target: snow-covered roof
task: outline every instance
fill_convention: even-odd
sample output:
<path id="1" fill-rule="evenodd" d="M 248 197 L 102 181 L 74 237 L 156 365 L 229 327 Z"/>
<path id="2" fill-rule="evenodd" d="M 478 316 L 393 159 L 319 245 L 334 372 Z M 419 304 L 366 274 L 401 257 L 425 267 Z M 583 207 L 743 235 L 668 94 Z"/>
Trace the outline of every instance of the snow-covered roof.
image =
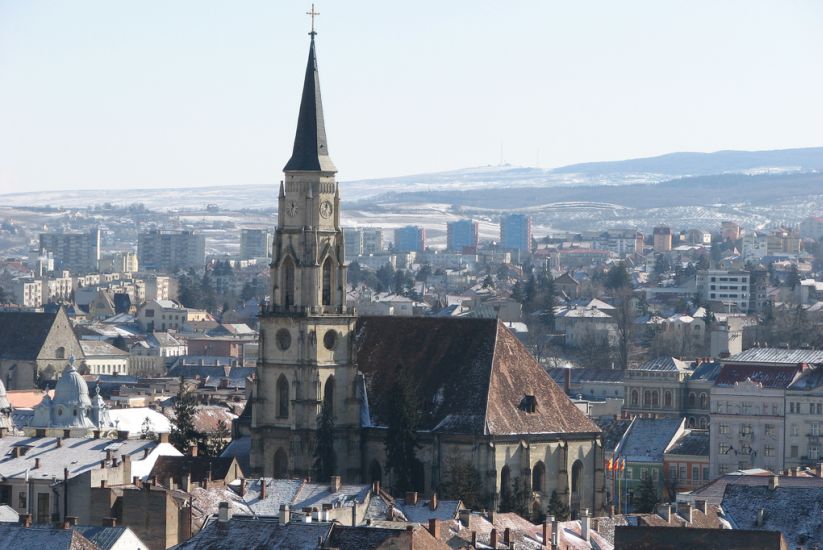
<path id="1" fill-rule="evenodd" d="M 723 363 L 739 363 L 743 362 L 760 363 L 769 363 L 793 365 L 800 363 L 819 363 L 823 362 L 823 350 L 788 349 L 782 348 L 751 348 L 728 358 Z"/>
<path id="2" fill-rule="evenodd" d="M 132 437 L 139 436 L 142 432 L 145 423 L 148 418 L 149 424 L 148 429 L 156 434 L 171 432 L 171 424 L 168 418 L 162 414 L 152 409 L 145 407 L 135 408 L 109 409 L 109 416 L 118 430 L 124 430 L 129 432 Z"/>
<path id="3" fill-rule="evenodd" d="M 662 464 L 664 452 L 669 448 L 675 438 L 683 428 L 685 419 L 675 418 L 667 418 L 655 419 L 638 417 L 634 419 L 614 453 L 629 462 L 641 462 Z"/>

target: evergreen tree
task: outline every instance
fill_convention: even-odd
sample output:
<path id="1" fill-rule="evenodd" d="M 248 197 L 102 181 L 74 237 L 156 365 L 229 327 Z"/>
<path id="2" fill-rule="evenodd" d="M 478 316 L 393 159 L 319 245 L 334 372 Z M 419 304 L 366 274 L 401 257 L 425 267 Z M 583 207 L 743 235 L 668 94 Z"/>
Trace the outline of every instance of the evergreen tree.
<path id="1" fill-rule="evenodd" d="M 483 288 L 494 288 L 494 280 L 490 273 L 484 279 L 482 285 Z"/>
<path id="2" fill-rule="evenodd" d="M 349 266 L 347 272 L 347 278 L 349 283 L 355 287 L 361 282 L 362 278 L 362 271 L 361 267 L 357 261 L 353 261 Z"/>
<path id="3" fill-rule="evenodd" d="M 570 515 L 570 510 L 567 504 L 561 500 L 557 492 L 553 490 L 551 494 L 549 502 L 547 506 L 547 515 L 552 516 L 559 521 L 567 521 Z"/>
<path id="4" fill-rule="evenodd" d="M 420 268 L 417 273 L 415 277 L 416 280 L 422 282 L 427 283 L 428 279 L 432 274 L 432 269 L 431 264 L 425 262 Z"/>
<path id="5" fill-rule="evenodd" d="M 202 308 L 210 312 L 214 313 L 217 307 L 217 296 L 210 273 L 206 269 L 200 282 L 201 304 Z"/>
<path id="6" fill-rule="evenodd" d="M 631 278 L 623 262 L 618 264 L 612 265 L 606 275 L 604 286 L 611 291 L 614 291 L 622 288 L 631 287 Z"/>
<path id="7" fill-rule="evenodd" d="M 242 286 L 240 297 L 243 302 L 245 302 L 255 297 L 256 293 L 255 285 L 251 282 L 247 282 Z"/>
<path id="8" fill-rule="evenodd" d="M 226 447 L 231 436 L 231 432 L 226 424 L 223 420 L 219 420 L 217 424 L 217 429 L 214 433 L 210 434 L 206 437 L 200 439 L 198 446 L 203 456 L 212 457 L 218 457 Z"/>
<path id="9" fill-rule="evenodd" d="M 472 464 L 469 460 L 465 460 L 457 453 L 446 458 L 445 464 L 446 476 L 438 488 L 441 497 L 445 499 L 454 500 L 460 499 L 468 509 L 479 509 L 483 504 L 483 486 L 481 474 Z"/>
<path id="10" fill-rule="evenodd" d="M 380 267 L 377 271 L 376 275 L 379 285 L 375 290 L 381 292 L 391 290 L 393 284 L 395 280 L 394 270 L 391 265 L 387 263 Z"/>
<path id="11" fill-rule="evenodd" d="M 642 481 L 636 494 L 634 500 L 635 511 L 641 513 L 649 513 L 653 512 L 655 507 L 658 502 L 657 490 L 650 475 Z"/>
<path id="12" fill-rule="evenodd" d="M 410 490 L 414 490 L 415 472 L 417 467 L 416 450 L 419 446 L 417 432 L 418 414 L 418 404 L 413 383 L 405 369 L 398 365 L 395 372 L 395 380 L 389 393 L 393 398 L 388 405 L 388 416 L 385 448 L 386 446 L 387 467 L 393 472 L 394 490 L 396 494 L 402 494 Z"/>
<path id="13" fill-rule="evenodd" d="M 179 451 L 185 453 L 189 451 L 190 446 L 197 443 L 198 439 L 198 435 L 194 427 L 194 417 L 196 410 L 196 399 L 193 393 L 186 390 L 181 377 L 180 391 L 179 389 L 174 407 L 174 411 L 175 417 L 173 422 L 169 440 Z"/>
<path id="14" fill-rule="evenodd" d="M 315 474 L 318 481 L 323 482 L 329 481 L 330 477 L 337 474 L 336 455 L 334 449 L 334 427 L 335 419 L 333 415 L 332 408 L 328 400 L 324 400 L 321 410 L 321 413 L 317 420 L 317 425 L 316 442 L 314 454 L 314 464 Z"/>
<path id="15" fill-rule="evenodd" d="M 526 478 L 515 478 L 514 485 L 511 495 L 511 511 L 528 520 L 530 515 L 529 504 L 531 496 L 531 491 Z"/>

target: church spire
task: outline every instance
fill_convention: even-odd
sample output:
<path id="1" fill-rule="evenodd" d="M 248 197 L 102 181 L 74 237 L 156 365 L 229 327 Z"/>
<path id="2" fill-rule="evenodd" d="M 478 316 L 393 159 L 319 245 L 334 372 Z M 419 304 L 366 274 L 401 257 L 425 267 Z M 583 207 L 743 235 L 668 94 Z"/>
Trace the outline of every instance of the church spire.
<path id="1" fill-rule="evenodd" d="M 336 168 L 329 156 L 324 121 L 315 50 L 315 32 L 312 28 L 310 47 L 296 132 L 292 156 L 284 168 L 284 171 L 312 171 L 337 172 Z"/>

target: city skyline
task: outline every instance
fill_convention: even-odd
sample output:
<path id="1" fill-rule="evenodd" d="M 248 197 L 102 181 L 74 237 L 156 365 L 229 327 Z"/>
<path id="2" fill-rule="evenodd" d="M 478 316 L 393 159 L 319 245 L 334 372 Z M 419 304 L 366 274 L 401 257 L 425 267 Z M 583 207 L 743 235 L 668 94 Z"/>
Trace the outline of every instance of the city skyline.
<path id="1" fill-rule="evenodd" d="M 823 47 L 823 38 L 815 32 L 823 18 L 823 7 L 810 1 L 785 5 L 772 2 L 662 6 L 636 1 L 629 5 L 563 6 L 531 2 L 501 8 L 491 3 L 418 6 L 415 11 L 381 10 L 372 2 L 345 7 L 318 2 L 318 58 L 329 67 L 322 84 L 330 123 L 329 147 L 341 171 L 341 181 L 498 164 L 557 166 L 578 162 L 647 156 L 681 150 L 765 149 L 819 145 L 815 131 L 823 117 L 823 106 L 816 100 L 823 77 L 810 70 Z M 296 122 L 294 112 L 310 4 L 254 5 L 242 10 L 182 3 L 164 7 L 89 3 L 48 8 L 7 0 L 0 3 L 0 74 L 7 75 L 0 90 L 0 145 L 7 155 L 0 163 L 0 192 L 119 187 L 179 187 L 240 184 L 273 184 L 279 180 Z"/>

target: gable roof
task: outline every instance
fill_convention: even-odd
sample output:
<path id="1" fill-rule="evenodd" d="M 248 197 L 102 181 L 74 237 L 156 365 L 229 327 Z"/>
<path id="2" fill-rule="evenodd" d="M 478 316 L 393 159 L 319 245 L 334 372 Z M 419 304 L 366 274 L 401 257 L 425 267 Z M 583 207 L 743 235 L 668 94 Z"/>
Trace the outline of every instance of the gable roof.
<path id="1" fill-rule="evenodd" d="M 36 359 L 48 336 L 59 312 L 52 313 L 20 311 L 0 311 L 0 359 L 32 360 Z"/>
<path id="2" fill-rule="evenodd" d="M 385 425 L 398 368 L 406 369 L 420 399 L 421 416 L 418 429 L 444 432 L 501 435 L 572 432 L 593 433 L 600 432 L 595 424 L 574 406 L 562 390 L 537 363 L 522 343 L 501 323 L 494 319 L 460 318 L 359 317 L 356 329 L 355 363 L 365 378 L 368 401 L 367 416 L 372 425 Z M 528 396 L 536 397 L 535 413 L 522 410 L 521 405 Z"/>
<path id="3" fill-rule="evenodd" d="M 276 518 L 241 516 L 234 516 L 224 523 L 213 519 L 194 537 L 176 546 L 176 550 L 206 549 L 211 550 L 234 550 L 238 548 L 276 548 L 280 550 L 303 550 L 307 548 L 317 548 L 319 540 L 324 540 L 328 537 L 332 523 L 313 523 L 291 522 L 282 526 Z"/>
<path id="4" fill-rule="evenodd" d="M 801 371 L 801 366 L 769 366 L 738 364 L 725 364 L 720 371 L 715 381 L 715 386 L 724 387 L 734 386 L 737 382 L 743 382 L 748 379 L 768 389 L 785 389 L 792 383 Z"/>
<path id="5" fill-rule="evenodd" d="M 679 371 L 683 372 L 689 370 L 689 363 L 682 361 L 670 356 L 659 356 L 645 362 L 637 367 L 636 370 L 653 371 L 661 371 L 672 372 Z"/>
<path id="6" fill-rule="evenodd" d="M 675 418 L 665 418 L 655 419 L 638 417 L 633 420 L 615 452 L 629 462 L 639 462 L 662 463 L 664 453 L 671 443 L 678 432 L 683 426 L 685 419 Z"/>
<path id="7" fill-rule="evenodd" d="M 60 529 L 40 527 L 26 527 L 16 524 L 0 524 L 0 548 L 29 548 L 34 549 L 45 548 L 57 550 L 61 549 L 72 550 L 99 550 L 97 546 L 74 529 Z"/>
<path id="8" fill-rule="evenodd" d="M 710 441 L 708 430 L 696 430 L 692 429 L 684 434 L 675 441 L 665 454 L 670 455 L 704 456 L 709 457 Z"/>
<path id="9" fill-rule="evenodd" d="M 148 477 L 155 477 L 162 482 L 170 478 L 178 479 L 188 473 L 192 481 L 199 481 L 208 479 L 215 480 L 223 480 L 230 476 L 232 466 L 236 464 L 235 459 L 230 457 L 223 458 L 219 457 L 194 456 L 158 456 Z"/>

